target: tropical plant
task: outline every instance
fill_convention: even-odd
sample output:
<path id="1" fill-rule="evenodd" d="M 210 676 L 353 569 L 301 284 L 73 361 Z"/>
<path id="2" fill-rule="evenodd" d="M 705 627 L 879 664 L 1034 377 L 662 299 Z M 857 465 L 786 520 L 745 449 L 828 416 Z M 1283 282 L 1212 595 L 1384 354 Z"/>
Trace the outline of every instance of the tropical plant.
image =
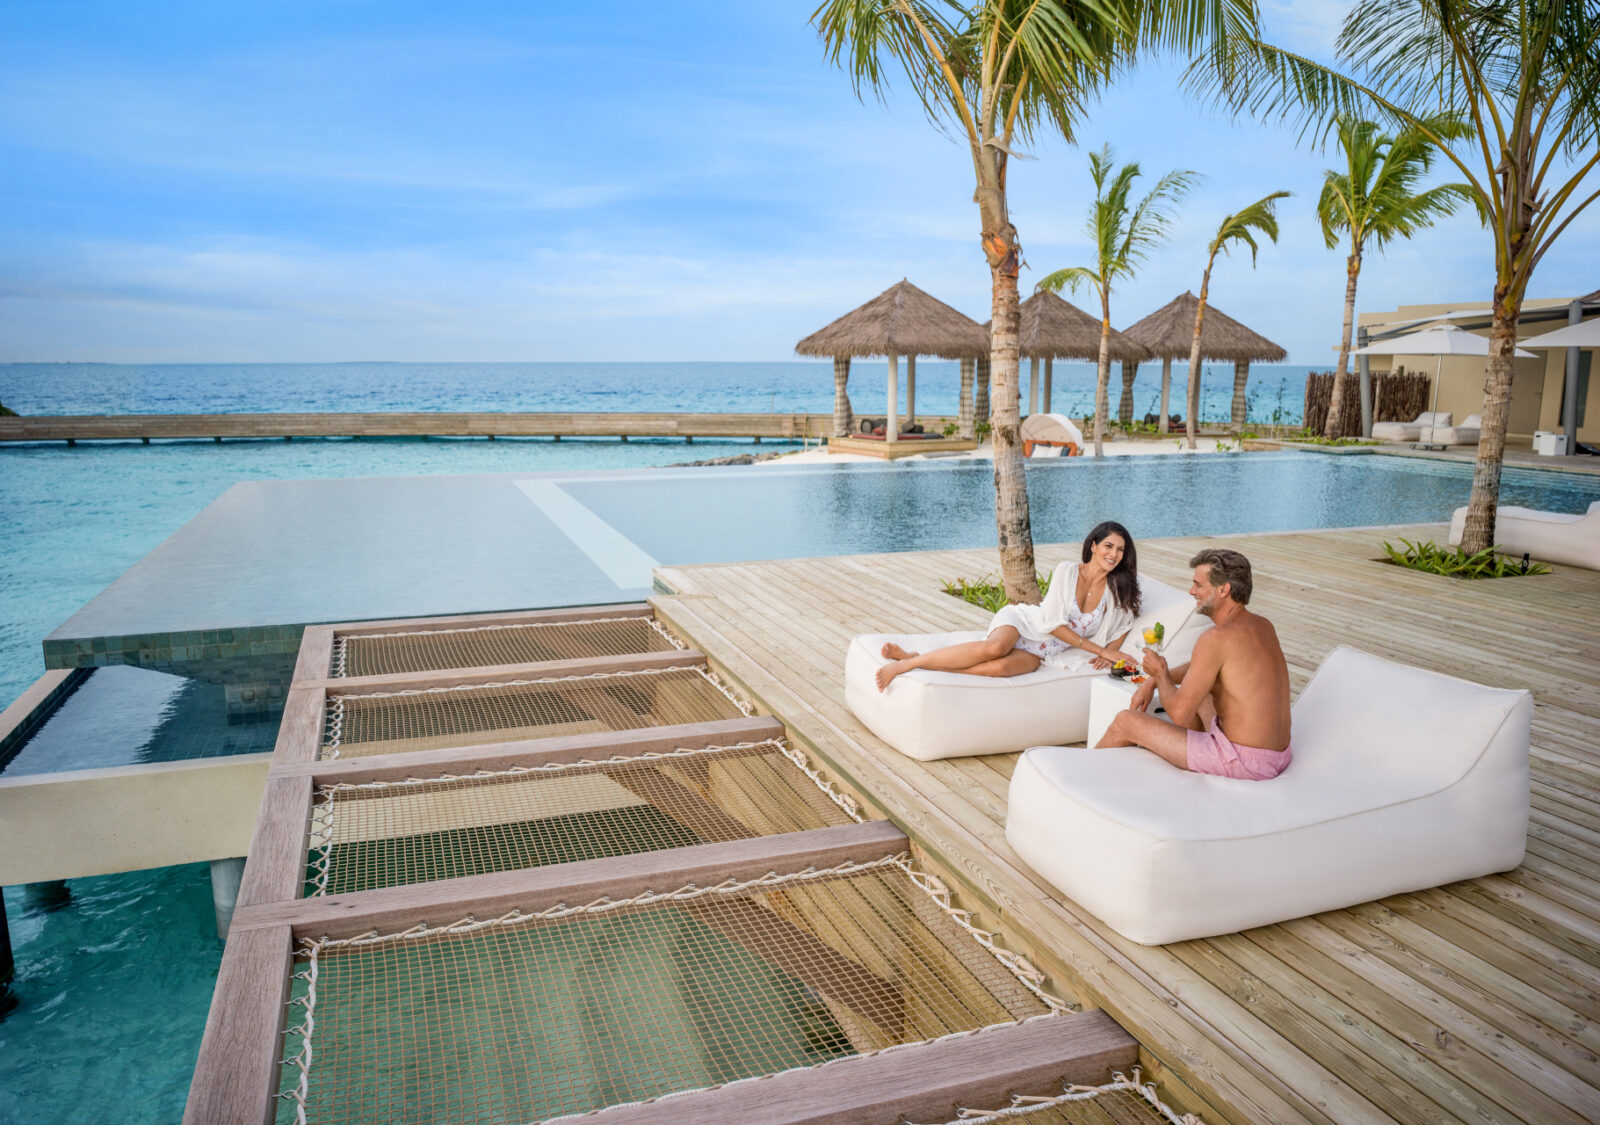
<path id="1" fill-rule="evenodd" d="M 1443 113 L 1428 118 L 1428 133 L 1413 127 L 1402 128 L 1392 135 L 1382 132 L 1380 124 L 1344 113 L 1335 122 L 1335 136 L 1344 156 L 1345 170 L 1327 169 L 1316 212 L 1328 249 L 1337 248 L 1342 233 L 1349 237 L 1344 315 L 1336 374 L 1324 436 L 1330 439 L 1338 437 L 1351 342 L 1357 285 L 1365 247 L 1369 242 L 1380 251 L 1394 238 L 1409 238 L 1472 198 L 1470 187 L 1456 182 L 1417 192 L 1418 181 L 1431 167 L 1436 147 L 1430 135 L 1457 141 L 1470 135 L 1471 129 L 1462 120 Z"/>
<path id="2" fill-rule="evenodd" d="M 1006 591 L 1002 584 L 989 577 L 972 580 L 960 578 L 942 581 L 943 592 L 985 609 L 992 613 L 997 612 L 1008 603 Z M 1036 572 L 1035 577 L 1041 596 L 1047 593 L 1050 584 L 1048 575 Z"/>
<path id="3" fill-rule="evenodd" d="M 1463 548 L 1450 548 L 1428 541 L 1414 542 L 1401 538 L 1402 547 L 1398 548 L 1385 541 L 1381 544 L 1390 562 L 1408 568 L 1445 576 L 1469 579 L 1508 577 L 1549 574 L 1550 568 L 1546 563 L 1530 561 L 1526 556 L 1519 560 L 1497 553 L 1494 546 L 1470 553 Z"/>
<path id="4" fill-rule="evenodd" d="M 1136 204 L 1133 200 L 1134 186 L 1142 171 L 1135 161 L 1117 168 L 1109 143 L 1090 155 L 1090 175 L 1096 189 L 1086 228 L 1094 247 L 1094 264 L 1057 270 L 1042 278 L 1037 288 L 1058 292 L 1065 286 L 1075 293 L 1081 286 L 1093 287 L 1100 300 L 1102 314 L 1093 433 L 1095 457 L 1103 456 L 1103 437 L 1107 419 L 1110 364 L 1110 298 L 1117 283 L 1131 278 L 1150 251 L 1168 238 L 1175 205 L 1189 192 L 1199 175 L 1182 169 L 1169 172 Z"/>
<path id="5" fill-rule="evenodd" d="M 1374 116 L 1423 133 L 1463 175 L 1495 245 L 1493 303 L 1480 440 L 1461 546 L 1470 554 L 1492 545 L 1511 391 L 1513 354 L 1522 305 L 1535 270 L 1579 214 L 1600 196 L 1600 191 L 1585 191 L 1600 159 L 1600 0 L 1358 0 L 1346 17 L 1335 47 L 1341 70 L 1243 36 L 1190 67 L 1190 82 L 1215 93 L 1240 111 L 1299 118 L 1305 128 L 1331 130 L 1342 115 Z M 1471 122 L 1471 135 L 1454 142 L 1429 125 L 1442 114 Z"/>
<path id="6" fill-rule="evenodd" d="M 825 0 L 812 16 L 829 58 L 848 73 L 858 94 L 868 89 L 882 97 L 892 65 L 902 70 L 929 120 L 967 143 L 980 219 L 980 242 L 991 273 L 994 466 L 1002 581 L 1015 602 L 1038 600 L 1020 435 L 1018 383 L 1018 284 L 1022 250 L 1008 207 L 1008 173 L 1015 146 L 1050 131 L 1073 141 L 1074 127 L 1087 101 L 1143 52 L 1155 49 L 1191 53 L 1255 39 L 1255 0 L 1121 0 L 1113 5 L 1087 0 Z"/>
<path id="7" fill-rule="evenodd" d="M 1277 200 L 1290 196 L 1289 191 L 1276 191 L 1224 218 L 1208 247 L 1208 254 L 1199 293 L 1188 368 L 1190 374 L 1187 387 L 1186 434 L 1188 448 L 1195 449 L 1200 393 L 1201 335 L 1208 298 L 1209 282 L 1215 261 L 1219 253 L 1228 254 L 1234 242 L 1249 245 L 1253 267 L 1256 261 L 1258 246 L 1253 232 L 1258 231 L 1276 243 L 1279 228 L 1276 213 Z"/>

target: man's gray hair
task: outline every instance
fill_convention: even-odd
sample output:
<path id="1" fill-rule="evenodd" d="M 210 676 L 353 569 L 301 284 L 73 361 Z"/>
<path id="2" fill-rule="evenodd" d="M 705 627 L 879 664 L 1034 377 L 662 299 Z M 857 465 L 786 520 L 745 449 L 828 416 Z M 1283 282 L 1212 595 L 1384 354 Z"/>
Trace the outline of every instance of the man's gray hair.
<path id="1" fill-rule="evenodd" d="M 1239 552 L 1222 548 L 1210 548 L 1201 551 L 1190 560 L 1190 567 L 1209 566 L 1209 581 L 1214 586 L 1229 585 L 1231 598 L 1240 605 L 1247 605 L 1251 598 L 1253 586 L 1252 569 L 1249 560 Z"/>

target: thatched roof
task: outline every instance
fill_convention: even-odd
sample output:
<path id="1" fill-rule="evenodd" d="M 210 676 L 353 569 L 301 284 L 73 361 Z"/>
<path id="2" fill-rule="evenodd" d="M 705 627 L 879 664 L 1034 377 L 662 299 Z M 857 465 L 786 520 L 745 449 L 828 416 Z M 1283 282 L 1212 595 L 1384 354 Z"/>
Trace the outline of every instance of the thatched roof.
<path id="1" fill-rule="evenodd" d="M 1020 304 L 1019 344 L 1021 358 L 1070 358 L 1098 360 L 1101 322 L 1052 292 L 1040 290 Z M 1151 359 L 1144 348 L 1113 328 L 1109 340 L 1109 356 L 1112 361 Z M 986 322 L 982 327 L 988 331 L 992 322 Z"/>
<path id="2" fill-rule="evenodd" d="M 828 357 L 934 356 L 946 359 L 978 358 L 989 354 L 989 334 L 973 320 L 906 281 L 901 282 L 796 344 L 797 354 Z"/>
<path id="3" fill-rule="evenodd" d="M 1125 335 L 1144 347 L 1158 359 L 1187 360 L 1190 354 L 1198 299 L 1188 291 L 1123 331 Z M 1201 360 L 1245 362 L 1281 362 L 1288 357 L 1283 348 L 1236 321 L 1208 302 L 1202 329 Z"/>

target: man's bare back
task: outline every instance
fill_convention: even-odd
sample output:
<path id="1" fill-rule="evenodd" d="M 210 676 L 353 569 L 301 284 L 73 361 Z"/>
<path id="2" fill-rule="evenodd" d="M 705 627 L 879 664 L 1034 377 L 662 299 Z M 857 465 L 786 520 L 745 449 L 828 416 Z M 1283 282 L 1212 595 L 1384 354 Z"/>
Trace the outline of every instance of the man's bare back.
<path id="1" fill-rule="evenodd" d="M 1144 666 L 1151 678 L 1135 695 L 1130 708 L 1116 716 L 1099 746 L 1144 746 L 1180 768 L 1239 777 L 1269 778 L 1288 765 L 1291 730 L 1288 669 L 1274 628 L 1268 620 L 1246 609 L 1253 584 L 1248 560 L 1236 552 L 1217 549 L 1203 552 L 1194 559 L 1194 579 L 1190 591 L 1201 614 L 1212 617 L 1214 627 L 1201 634 L 1189 663 L 1171 669 L 1159 654 L 1146 651 Z M 1168 718 L 1146 713 L 1158 689 Z"/>

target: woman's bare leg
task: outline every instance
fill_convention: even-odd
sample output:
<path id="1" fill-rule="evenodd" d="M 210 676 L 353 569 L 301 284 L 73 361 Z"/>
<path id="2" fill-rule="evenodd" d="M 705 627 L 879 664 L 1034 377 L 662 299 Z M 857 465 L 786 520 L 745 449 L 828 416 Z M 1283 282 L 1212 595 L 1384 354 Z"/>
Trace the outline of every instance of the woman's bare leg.
<path id="1" fill-rule="evenodd" d="M 893 662 L 878 669 L 875 679 L 881 692 L 898 676 L 915 668 L 956 672 L 970 672 L 982 665 L 1004 659 L 1013 651 L 1020 634 L 1013 626 L 999 626 L 982 641 L 967 642 L 931 650 L 926 653 L 892 657 L 889 644 L 884 647 L 884 655 L 891 657 Z M 1037 659 L 1030 654 L 1022 653 L 1034 661 L 1037 667 Z M 891 646 L 898 651 L 905 652 L 897 646 Z"/>

